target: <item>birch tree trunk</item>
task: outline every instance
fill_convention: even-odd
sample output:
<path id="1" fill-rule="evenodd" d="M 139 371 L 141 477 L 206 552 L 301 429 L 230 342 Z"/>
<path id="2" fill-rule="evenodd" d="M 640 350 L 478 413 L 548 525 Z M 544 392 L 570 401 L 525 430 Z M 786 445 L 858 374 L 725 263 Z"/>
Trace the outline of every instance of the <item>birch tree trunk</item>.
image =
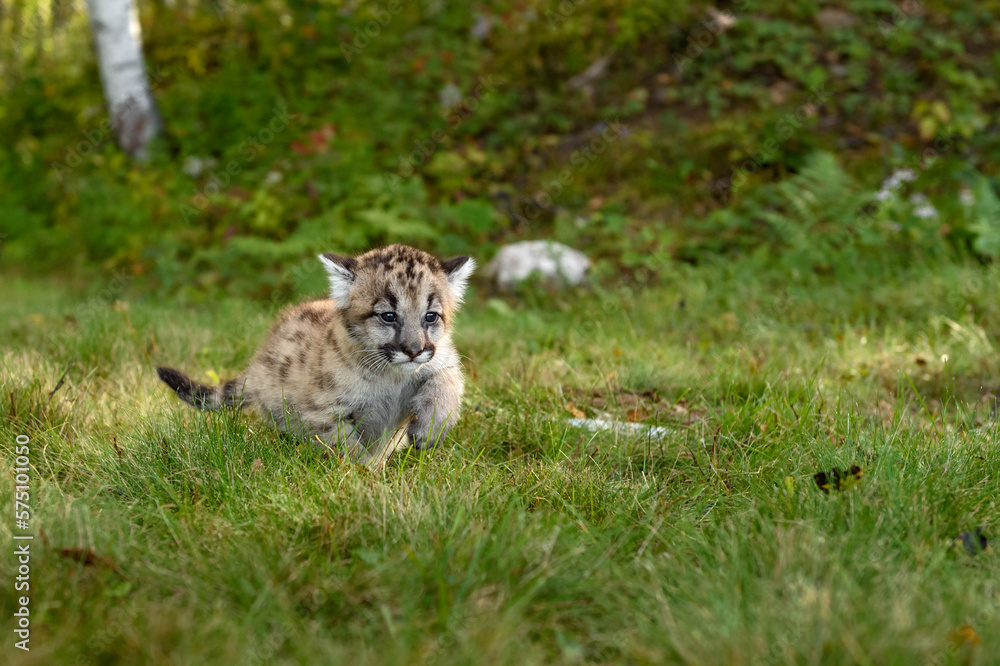
<path id="1" fill-rule="evenodd" d="M 147 145 L 161 128 L 160 116 L 151 93 L 142 48 L 140 24 L 135 0 L 87 0 L 101 79 L 111 121 L 119 146 L 132 157 L 141 160 L 147 159 Z"/>

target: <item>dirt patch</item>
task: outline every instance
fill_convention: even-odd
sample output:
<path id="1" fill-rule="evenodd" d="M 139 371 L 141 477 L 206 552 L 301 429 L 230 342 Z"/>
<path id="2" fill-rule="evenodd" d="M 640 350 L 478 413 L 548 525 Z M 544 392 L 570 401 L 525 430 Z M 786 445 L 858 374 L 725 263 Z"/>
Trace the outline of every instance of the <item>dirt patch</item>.
<path id="1" fill-rule="evenodd" d="M 612 390 L 596 389 L 589 391 L 576 389 L 569 391 L 570 400 L 567 404 L 567 412 L 578 418 L 610 418 L 634 423 L 666 420 L 683 425 L 694 423 L 703 420 L 705 413 L 703 408 L 695 407 L 688 399 L 683 397 L 677 400 L 666 399 L 655 390 L 648 390 L 639 392 L 620 388 Z"/>

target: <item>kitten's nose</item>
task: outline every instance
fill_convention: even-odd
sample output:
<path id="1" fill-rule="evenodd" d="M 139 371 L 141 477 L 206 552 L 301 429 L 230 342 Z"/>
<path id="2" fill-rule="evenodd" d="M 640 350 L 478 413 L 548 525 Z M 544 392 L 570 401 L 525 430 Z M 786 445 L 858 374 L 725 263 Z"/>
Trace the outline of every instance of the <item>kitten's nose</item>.
<path id="1" fill-rule="evenodd" d="M 423 352 L 423 349 L 421 348 L 415 350 L 410 348 L 405 347 L 401 347 L 401 351 L 403 351 L 406 355 L 410 357 L 411 360 L 415 360 L 417 356 Z"/>

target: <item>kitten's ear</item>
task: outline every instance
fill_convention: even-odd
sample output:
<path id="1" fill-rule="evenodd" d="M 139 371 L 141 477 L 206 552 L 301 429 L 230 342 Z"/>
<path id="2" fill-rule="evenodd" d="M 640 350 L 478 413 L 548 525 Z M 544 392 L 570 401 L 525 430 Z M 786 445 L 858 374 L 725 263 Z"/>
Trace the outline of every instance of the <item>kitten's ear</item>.
<path id="1" fill-rule="evenodd" d="M 458 303 L 462 302 L 468 281 L 476 266 L 475 260 L 468 256 L 460 256 L 440 262 L 445 274 L 454 299 Z"/>
<path id="2" fill-rule="evenodd" d="M 336 301 L 338 307 L 345 307 L 348 302 L 351 288 L 356 277 L 357 261 L 353 258 L 340 256 L 330 253 L 326 253 L 318 256 L 327 272 L 330 285 L 330 297 Z"/>

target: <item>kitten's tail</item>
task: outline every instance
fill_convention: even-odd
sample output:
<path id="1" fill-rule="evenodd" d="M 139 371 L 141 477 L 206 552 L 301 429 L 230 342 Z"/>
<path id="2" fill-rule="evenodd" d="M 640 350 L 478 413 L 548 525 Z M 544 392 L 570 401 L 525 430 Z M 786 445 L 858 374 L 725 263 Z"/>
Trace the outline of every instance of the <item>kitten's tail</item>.
<path id="1" fill-rule="evenodd" d="M 225 382 L 219 386 L 211 387 L 197 383 L 181 372 L 172 368 L 158 367 L 157 372 L 160 379 L 176 392 L 181 399 L 198 409 L 211 411 L 241 406 L 245 380 L 243 376 Z"/>

